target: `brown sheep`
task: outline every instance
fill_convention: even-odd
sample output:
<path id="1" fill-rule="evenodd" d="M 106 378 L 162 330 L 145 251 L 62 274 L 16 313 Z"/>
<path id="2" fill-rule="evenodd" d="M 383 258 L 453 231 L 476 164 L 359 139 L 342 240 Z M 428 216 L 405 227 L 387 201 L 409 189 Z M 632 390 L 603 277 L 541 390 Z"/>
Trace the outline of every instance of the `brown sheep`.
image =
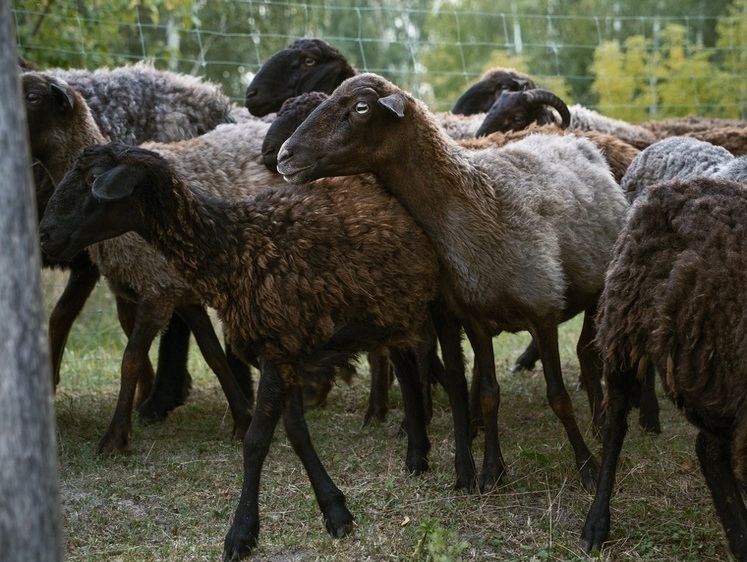
<path id="1" fill-rule="evenodd" d="M 485 490 L 497 482 L 505 470 L 497 435 L 498 390 L 491 337 L 502 331 L 529 330 L 537 343 L 548 388 L 548 401 L 566 429 L 582 481 L 589 489 L 595 485 L 596 463 L 580 433 L 562 377 L 557 345 L 557 324 L 583 311 L 586 317 L 577 350 L 595 421 L 601 423 L 601 392 L 598 356 L 591 345 L 594 333 L 593 317 L 614 241 L 624 222 L 628 205 L 600 152 L 590 140 L 574 136 L 532 135 L 504 147 L 470 151 L 461 147 L 448 137 L 424 104 L 376 74 L 361 74 L 347 80 L 301 124 L 280 150 L 277 169 L 290 181 L 308 181 L 327 176 L 372 173 L 399 199 L 425 231 L 434 246 L 442 268 L 441 295 L 462 322 L 473 347 L 481 383 L 481 402 L 486 431 L 485 457 L 480 482 Z"/>
<path id="2" fill-rule="evenodd" d="M 744 410 L 747 394 L 747 335 L 744 312 L 747 302 L 744 259 L 747 254 L 747 190 L 744 185 L 725 178 L 702 178 L 678 179 L 654 184 L 639 197 L 617 242 L 600 303 L 598 341 L 602 352 L 607 389 L 607 421 L 598 489 L 581 534 L 585 550 L 598 550 L 608 538 L 610 527 L 609 505 L 618 459 L 627 429 L 630 398 L 640 384 L 640 364 L 650 360 L 660 374 L 665 391 L 688 420 L 700 430 L 696 440 L 697 456 L 733 553 L 738 560 L 747 560 L 747 513 L 741 491 L 747 479 L 747 415 Z"/>

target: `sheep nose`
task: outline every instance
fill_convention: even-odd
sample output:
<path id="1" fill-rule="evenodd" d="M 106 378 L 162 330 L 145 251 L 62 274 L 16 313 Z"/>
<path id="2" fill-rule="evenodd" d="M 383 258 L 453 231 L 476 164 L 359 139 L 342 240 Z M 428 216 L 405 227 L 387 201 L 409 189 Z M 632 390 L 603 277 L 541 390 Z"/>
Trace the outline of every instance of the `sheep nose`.
<path id="1" fill-rule="evenodd" d="M 255 88 L 247 88 L 245 95 L 245 99 L 248 99 L 257 96 L 258 92 L 258 90 L 255 86 Z"/>
<path id="2" fill-rule="evenodd" d="M 293 152 L 286 147 L 286 142 L 281 147 L 278 153 L 277 160 L 278 165 L 282 164 L 293 157 Z"/>

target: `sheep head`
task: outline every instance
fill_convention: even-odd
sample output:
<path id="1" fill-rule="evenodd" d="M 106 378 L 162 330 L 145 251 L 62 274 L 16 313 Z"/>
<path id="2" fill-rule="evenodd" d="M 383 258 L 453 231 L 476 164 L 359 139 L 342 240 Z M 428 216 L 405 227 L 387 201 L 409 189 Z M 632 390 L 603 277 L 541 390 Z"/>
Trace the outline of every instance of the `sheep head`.
<path id="1" fill-rule="evenodd" d="M 265 135 L 262 146 L 262 157 L 264 165 L 273 173 L 277 173 L 277 158 L 281 146 L 318 105 L 328 98 L 327 94 L 320 92 L 308 92 L 286 100 L 272 122 Z"/>
<path id="2" fill-rule="evenodd" d="M 386 142 L 392 128 L 398 128 L 405 120 L 408 105 L 418 102 L 378 75 L 366 73 L 348 79 L 324 102 L 317 107 L 282 146 L 278 155 L 278 170 L 288 181 L 296 183 L 310 181 L 323 177 L 351 175 L 373 171 L 382 162 L 396 158 L 396 143 Z"/>
<path id="3" fill-rule="evenodd" d="M 26 111 L 32 155 L 36 158 L 43 157 L 46 152 L 57 147 L 60 142 L 66 142 L 56 131 L 66 127 L 77 107 L 85 104 L 78 93 L 64 81 L 47 74 L 32 71 L 28 71 L 21 75 L 23 95 L 23 100 Z"/>
<path id="4" fill-rule="evenodd" d="M 299 39 L 290 44 L 287 48 L 275 53 L 264 63 L 247 88 L 245 98 L 245 106 L 251 114 L 260 117 L 279 110 L 285 100 L 303 93 L 315 91 L 330 93 L 347 78 L 357 74 L 340 52 L 321 39 Z"/>
<path id="5" fill-rule="evenodd" d="M 93 145 L 84 150 L 73 166 L 57 187 L 49 201 L 40 224 L 41 250 L 48 256 L 55 259 L 69 259 L 87 246 L 137 229 L 140 217 L 128 201 L 137 188 L 153 179 L 154 163 L 163 166 L 163 159 L 155 153 L 120 143 L 111 143 L 102 145 Z"/>
<path id="6" fill-rule="evenodd" d="M 508 91 L 521 91 L 538 87 L 529 76 L 512 69 L 495 68 L 485 73 L 481 79 L 461 95 L 452 109 L 451 113 L 469 115 L 480 113 L 486 113 L 501 94 Z"/>
<path id="7" fill-rule="evenodd" d="M 562 120 L 561 127 L 566 129 L 570 123 L 570 112 L 562 99 L 552 92 L 544 89 L 531 89 L 519 92 L 503 92 L 491 107 L 476 134 L 478 137 L 487 135 L 494 132 L 504 132 L 524 129 L 534 122 L 540 125 L 555 124 L 555 118 L 552 112 L 545 105 L 550 105 L 559 111 Z"/>

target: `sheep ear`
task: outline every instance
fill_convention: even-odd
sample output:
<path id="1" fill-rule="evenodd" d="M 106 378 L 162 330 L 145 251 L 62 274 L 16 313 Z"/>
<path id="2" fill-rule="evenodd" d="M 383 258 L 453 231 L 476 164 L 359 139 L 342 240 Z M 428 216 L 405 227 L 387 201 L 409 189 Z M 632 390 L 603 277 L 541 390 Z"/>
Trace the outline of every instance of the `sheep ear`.
<path id="1" fill-rule="evenodd" d="M 378 103 L 396 115 L 400 119 L 404 117 L 405 99 L 400 93 L 395 93 L 379 99 Z"/>
<path id="2" fill-rule="evenodd" d="M 75 98 L 72 91 L 68 88 L 55 84 L 51 84 L 50 88 L 58 108 L 63 112 L 71 111 L 74 105 Z"/>
<path id="3" fill-rule="evenodd" d="M 130 196 L 141 179 L 141 173 L 132 169 L 131 167 L 118 166 L 97 176 L 92 185 L 92 193 L 95 198 L 101 202 L 112 202 L 120 200 Z"/>
<path id="4" fill-rule="evenodd" d="M 520 88 L 520 90 L 526 90 L 529 84 L 529 80 L 519 78 L 515 78 L 514 81 Z"/>

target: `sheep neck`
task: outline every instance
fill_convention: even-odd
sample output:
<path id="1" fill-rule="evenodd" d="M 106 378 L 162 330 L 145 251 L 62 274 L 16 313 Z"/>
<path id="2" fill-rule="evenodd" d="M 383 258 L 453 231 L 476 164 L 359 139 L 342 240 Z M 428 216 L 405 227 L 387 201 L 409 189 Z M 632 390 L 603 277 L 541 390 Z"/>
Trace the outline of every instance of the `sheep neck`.
<path id="1" fill-rule="evenodd" d="M 400 146 L 394 158 L 382 164 L 376 172 L 383 186 L 396 196 L 423 229 L 433 245 L 447 279 L 442 289 L 467 308 L 501 311 L 497 316 L 509 322 L 500 329 L 511 329 L 524 323 L 523 312 L 517 320 L 506 308 L 520 308 L 514 305 L 515 295 L 521 295 L 521 286 L 528 277 L 520 254 L 522 243 L 516 236 L 525 213 L 510 199 L 502 197 L 503 187 L 498 179 L 492 179 L 471 162 L 472 153 L 464 150 L 449 138 L 435 122 L 425 119 L 410 128 L 411 134 Z"/>

